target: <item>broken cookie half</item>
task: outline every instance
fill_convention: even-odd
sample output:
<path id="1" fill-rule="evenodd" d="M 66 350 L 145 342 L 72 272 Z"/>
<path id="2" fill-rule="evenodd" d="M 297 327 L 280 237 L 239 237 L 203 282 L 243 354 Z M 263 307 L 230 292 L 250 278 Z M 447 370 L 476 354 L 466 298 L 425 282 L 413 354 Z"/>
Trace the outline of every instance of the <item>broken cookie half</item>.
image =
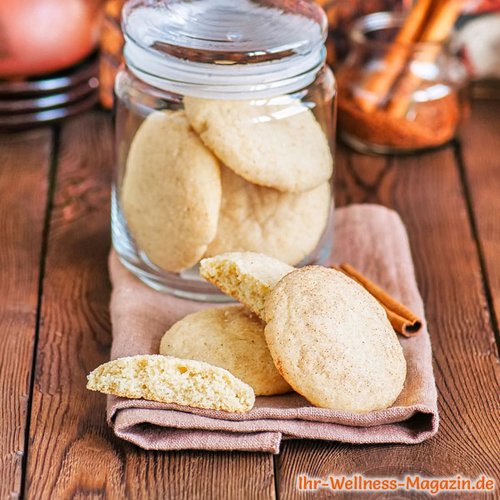
<path id="1" fill-rule="evenodd" d="M 102 364 L 88 375 L 87 389 L 128 398 L 140 398 L 165 403 L 173 403 L 184 406 L 233 412 L 247 412 L 254 406 L 255 398 L 253 389 L 225 369 L 203 362 L 160 355 L 137 355 L 121 358 Z"/>

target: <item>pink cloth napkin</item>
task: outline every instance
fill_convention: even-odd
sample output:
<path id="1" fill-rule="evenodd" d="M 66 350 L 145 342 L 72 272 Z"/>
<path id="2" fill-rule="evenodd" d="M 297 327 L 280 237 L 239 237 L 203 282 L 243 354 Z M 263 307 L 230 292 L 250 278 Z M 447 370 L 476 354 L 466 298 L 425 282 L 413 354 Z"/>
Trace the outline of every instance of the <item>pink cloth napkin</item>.
<path id="1" fill-rule="evenodd" d="M 356 414 L 314 407 L 297 394 L 257 398 L 255 406 L 249 413 L 239 414 L 190 408 L 141 400 L 134 400 L 108 396 L 107 417 L 116 435 L 145 449 L 168 450 L 188 449 L 260 451 L 278 453 L 283 438 L 306 438 L 358 443 L 418 443 L 434 435 L 438 428 L 437 394 L 433 375 L 431 345 L 426 325 L 418 336 L 410 339 L 400 338 L 408 365 L 407 377 L 404 390 L 391 408 L 366 414 Z M 377 205 L 355 205 L 335 211 L 335 249 L 330 259 L 331 263 L 349 262 L 418 314 L 424 319 L 423 304 L 417 288 L 407 235 L 402 221 L 395 212 Z M 111 315 L 113 330 L 112 359 L 135 354 L 158 353 L 160 338 L 170 326 L 188 313 L 215 305 L 180 299 L 151 290 L 127 271 L 112 251 L 109 263 L 113 289 L 111 304 Z"/>

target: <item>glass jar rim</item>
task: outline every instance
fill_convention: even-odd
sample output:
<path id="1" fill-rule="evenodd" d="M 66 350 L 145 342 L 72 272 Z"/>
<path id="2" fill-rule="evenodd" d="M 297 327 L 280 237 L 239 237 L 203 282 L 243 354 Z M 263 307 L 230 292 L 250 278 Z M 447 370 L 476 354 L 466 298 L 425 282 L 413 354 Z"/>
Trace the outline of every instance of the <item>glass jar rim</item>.
<path id="1" fill-rule="evenodd" d="M 140 79 L 160 89 L 193 96 L 210 98 L 224 95 L 226 99 L 243 99 L 250 91 L 261 97 L 293 92 L 311 84 L 325 61 L 326 16 L 320 7 L 303 0 L 291 0 L 297 5 L 306 5 L 318 19 L 314 19 L 292 12 L 285 13 L 273 5 L 289 4 L 272 0 L 240 0 L 232 10 L 228 9 L 228 19 L 220 19 L 216 16 L 231 4 L 231 0 L 198 0 L 194 2 L 179 0 L 133 0 L 126 4 L 123 10 L 122 23 L 125 40 L 124 55 L 128 68 Z M 305 19 L 308 30 L 305 37 L 299 33 L 267 35 L 266 26 L 262 26 L 254 39 L 252 34 L 253 26 L 246 26 L 244 8 L 250 8 L 250 17 L 262 22 L 268 12 L 272 14 L 271 26 L 285 26 L 287 22 L 300 33 L 300 23 Z M 194 9 L 194 27 L 188 25 L 191 21 L 189 9 Z M 231 36 L 239 36 L 241 40 L 231 40 Z M 180 19 L 176 7 L 184 18 Z"/>
<path id="2" fill-rule="evenodd" d="M 368 34 L 376 31 L 380 31 L 402 27 L 402 25 L 408 14 L 382 11 L 366 15 L 357 19 L 352 26 L 349 34 L 352 42 L 359 45 L 364 45 L 369 44 L 373 47 L 383 49 L 395 44 L 405 48 L 417 51 L 426 51 L 431 47 L 435 48 L 447 46 L 449 42 L 449 38 L 441 42 L 435 42 L 431 41 L 427 42 L 399 43 L 394 40 L 380 40 L 369 38 Z"/>

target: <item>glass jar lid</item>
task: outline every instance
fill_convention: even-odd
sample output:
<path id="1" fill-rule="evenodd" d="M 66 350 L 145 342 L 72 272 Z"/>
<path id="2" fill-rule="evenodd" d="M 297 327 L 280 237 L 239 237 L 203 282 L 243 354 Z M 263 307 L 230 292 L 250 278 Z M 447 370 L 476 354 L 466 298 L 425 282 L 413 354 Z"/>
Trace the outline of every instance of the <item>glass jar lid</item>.
<path id="1" fill-rule="evenodd" d="M 222 93 L 228 98 L 237 99 L 251 91 L 262 96 L 290 92 L 304 87 L 311 83 L 325 59 L 324 43 L 327 35 L 327 21 L 324 12 L 315 3 L 303 0 L 134 0 L 126 4 L 123 14 L 123 28 L 126 42 L 124 53 L 128 66 L 141 80 L 163 89 L 183 94 L 210 98 Z"/>

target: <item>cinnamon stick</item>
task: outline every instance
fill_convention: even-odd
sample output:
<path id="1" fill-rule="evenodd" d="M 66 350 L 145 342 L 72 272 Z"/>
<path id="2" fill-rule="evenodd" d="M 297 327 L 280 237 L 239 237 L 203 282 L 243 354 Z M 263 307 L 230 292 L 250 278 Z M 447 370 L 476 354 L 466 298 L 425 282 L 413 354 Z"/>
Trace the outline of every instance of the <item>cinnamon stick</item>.
<path id="1" fill-rule="evenodd" d="M 438 56 L 442 47 L 441 45 L 449 35 L 462 9 L 463 0 L 440 0 L 433 12 L 426 27 L 421 36 L 419 42 L 433 44 L 416 54 L 416 60 L 420 62 L 433 62 Z M 412 95 L 418 88 L 422 82 L 421 78 L 409 69 L 408 69 L 397 85 L 392 97 L 388 105 L 387 110 L 390 115 L 397 118 L 401 118 L 405 116 L 411 101 Z"/>
<path id="2" fill-rule="evenodd" d="M 391 324 L 396 332 L 406 337 L 413 337 L 422 329 L 422 320 L 409 309 L 391 296 L 380 287 L 364 276 L 352 266 L 346 263 L 336 266 L 331 266 L 335 269 L 342 272 L 360 284 L 377 299 L 384 308 Z"/>
<path id="3" fill-rule="evenodd" d="M 378 108 L 388 94 L 396 79 L 404 69 L 409 55 L 410 46 L 418 39 L 422 32 L 431 10 L 433 6 L 434 0 L 418 0 L 410 12 L 394 41 L 383 59 L 382 65 L 382 69 L 371 74 L 363 84 L 361 90 L 355 95 L 355 99 L 360 107 L 365 111 L 369 112 Z"/>

